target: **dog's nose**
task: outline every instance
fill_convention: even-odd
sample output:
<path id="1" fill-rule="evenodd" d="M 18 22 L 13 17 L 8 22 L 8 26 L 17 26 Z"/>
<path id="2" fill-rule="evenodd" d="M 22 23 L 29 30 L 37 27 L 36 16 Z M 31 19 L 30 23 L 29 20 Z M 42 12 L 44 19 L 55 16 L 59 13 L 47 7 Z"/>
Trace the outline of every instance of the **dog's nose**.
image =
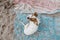
<path id="1" fill-rule="evenodd" d="M 29 19 L 29 17 L 26 18 Z"/>

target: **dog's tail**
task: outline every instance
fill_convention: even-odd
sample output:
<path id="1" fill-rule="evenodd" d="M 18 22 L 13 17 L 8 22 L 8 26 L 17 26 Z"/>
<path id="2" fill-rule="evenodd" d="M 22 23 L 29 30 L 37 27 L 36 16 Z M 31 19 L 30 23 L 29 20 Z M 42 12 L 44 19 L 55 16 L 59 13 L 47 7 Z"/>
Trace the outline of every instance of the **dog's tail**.
<path id="1" fill-rule="evenodd" d="M 19 21 L 20 24 L 21 22 L 24 27 L 25 24 L 21 21 Z"/>

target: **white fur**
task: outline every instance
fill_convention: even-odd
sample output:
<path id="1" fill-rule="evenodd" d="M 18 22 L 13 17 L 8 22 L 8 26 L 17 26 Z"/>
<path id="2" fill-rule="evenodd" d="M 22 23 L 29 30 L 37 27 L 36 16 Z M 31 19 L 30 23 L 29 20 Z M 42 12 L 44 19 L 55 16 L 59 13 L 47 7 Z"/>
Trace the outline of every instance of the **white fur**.
<path id="1" fill-rule="evenodd" d="M 35 22 L 29 21 L 29 23 L 27 23 L 24 27 L 24 34 L 29 35 L 33 34 L 37 31 L 38 27 L 39 26 L 34 23 Z M 37 17 L 38 23 L 39 24 L 40 23 L 38 18 Z M 35 18 L 34 15 L 33 17 Z M 31 18 L 31 15 L 30 16 Z"/>

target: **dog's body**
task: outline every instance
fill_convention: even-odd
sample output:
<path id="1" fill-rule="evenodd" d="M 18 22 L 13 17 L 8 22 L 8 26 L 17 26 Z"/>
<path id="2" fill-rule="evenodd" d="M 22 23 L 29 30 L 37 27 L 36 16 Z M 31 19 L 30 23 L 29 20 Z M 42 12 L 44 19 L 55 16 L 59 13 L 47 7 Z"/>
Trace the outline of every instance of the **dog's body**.
<path id="1" fill-rule="evenodd" d="M 34 16 L 33 16 L 29 18 L 29 23 L 24 26 L 24 32 L 26 35 L 30 35 L 36 32 L 38 28 L 39 22 L 38 18 Z"/>
<path id="2" fill-rule="evenodd" d="M 26 35 L 30 35 L 36 32 L 38 28 L 39 27 L 32 22 L 31 22 L 27 24 L 26 23 L 24 32 Z"/>

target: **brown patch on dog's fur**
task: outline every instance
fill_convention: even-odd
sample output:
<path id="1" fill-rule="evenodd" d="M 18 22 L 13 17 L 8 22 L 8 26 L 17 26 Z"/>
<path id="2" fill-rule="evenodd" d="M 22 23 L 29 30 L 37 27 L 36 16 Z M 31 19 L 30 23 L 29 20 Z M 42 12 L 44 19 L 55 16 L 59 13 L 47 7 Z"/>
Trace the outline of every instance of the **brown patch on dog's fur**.
<path id="1" fill-rule="evenodd" d="M 36 11 L 33 15 L 34 16 L 36 16 L 37 18 L 38 15 Z"/>
<path id="2" fill-rule="evenodd" d="M 29 18 L 29 20 L 33 22 L 37 25 L 38 25 L 38 22 L 36 18 Z"/>

